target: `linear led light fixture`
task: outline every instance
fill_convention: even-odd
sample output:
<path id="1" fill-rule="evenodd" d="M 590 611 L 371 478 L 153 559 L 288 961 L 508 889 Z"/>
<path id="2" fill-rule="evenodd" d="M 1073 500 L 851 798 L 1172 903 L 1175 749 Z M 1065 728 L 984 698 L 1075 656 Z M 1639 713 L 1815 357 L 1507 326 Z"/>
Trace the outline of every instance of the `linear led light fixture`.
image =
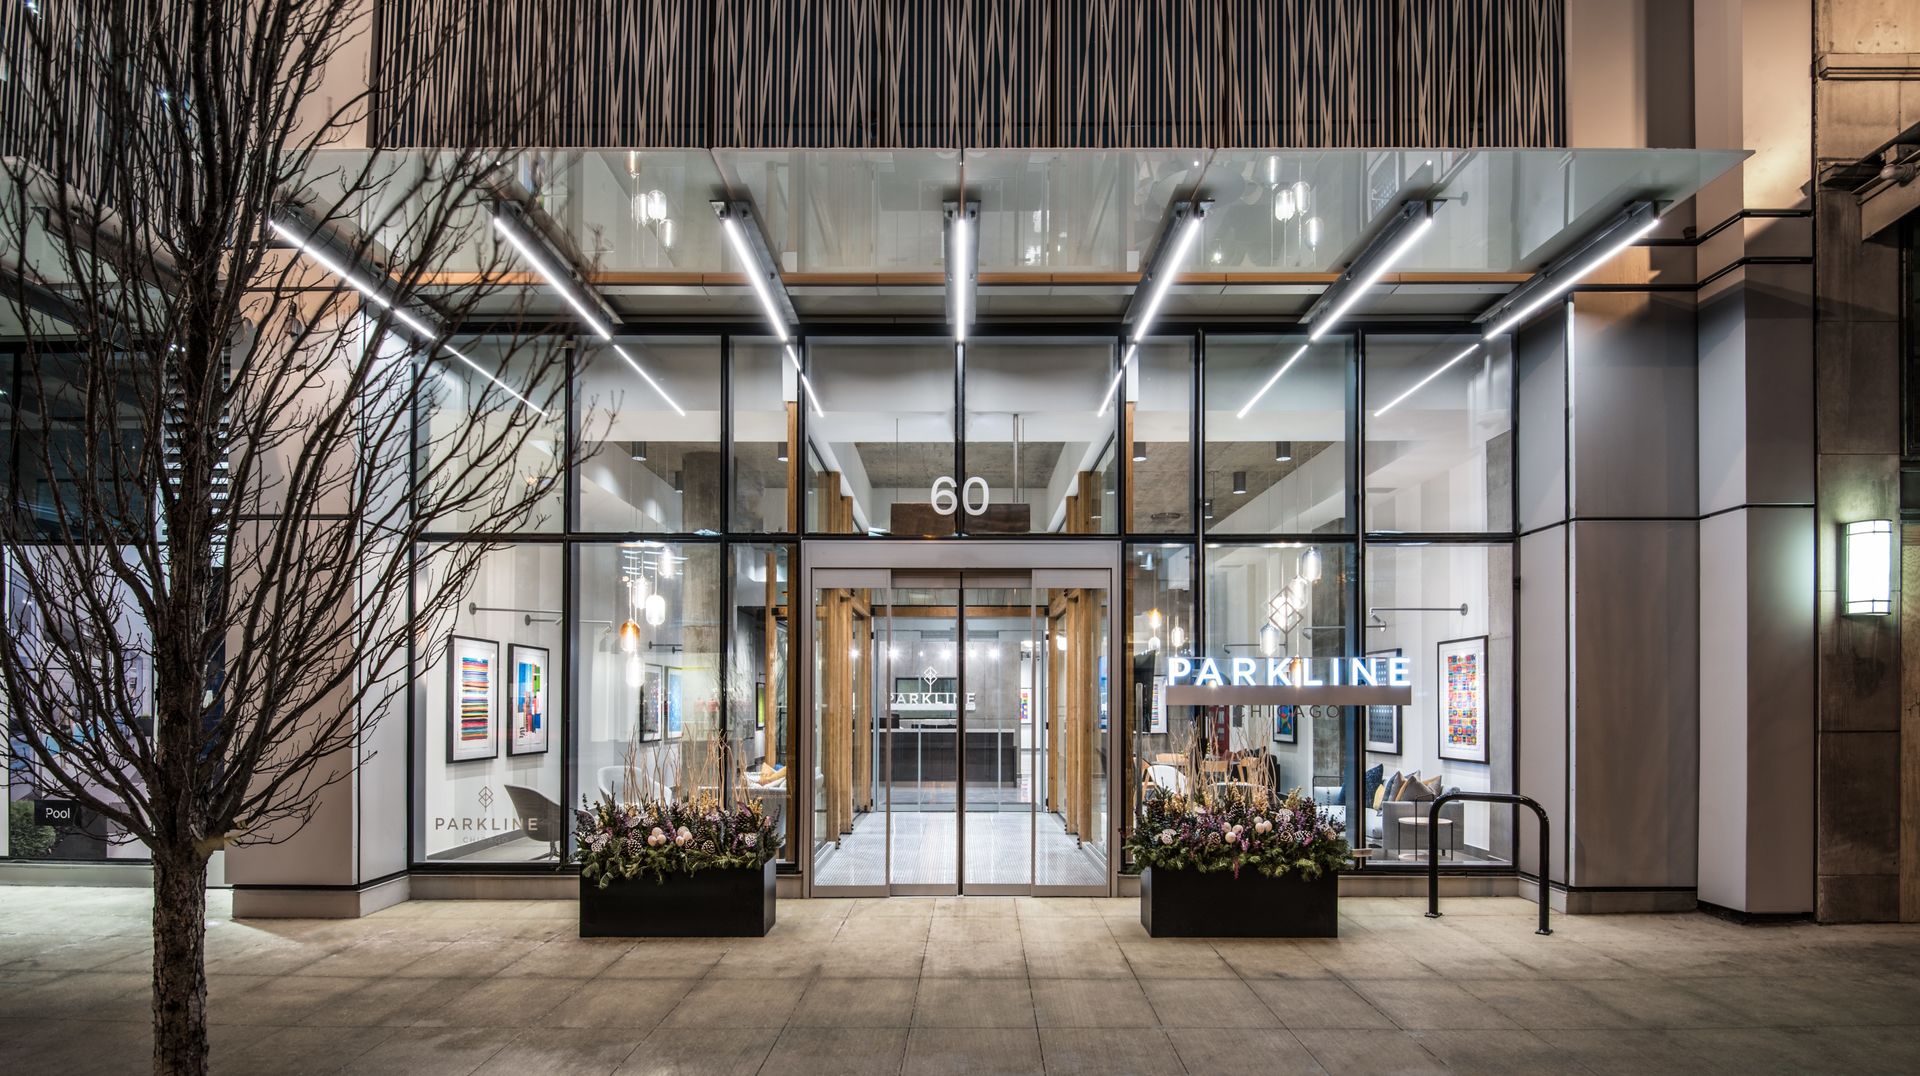
<path id="1" fill-rule="evenodd" d="M 1448 369 L 1479 350 L 1480 344 L 1476 343 L 1456 354 L 1404 392 L 1374 412 L 1374 417 L 1378 418 L 1409 398 L 1437 378 Z"/>
<path id="2" fill-rule="evenodd" d="M 599 296 L 556 267 L 564 261 L 525 219 L 523 210 L 512 202 L 501 202 L 492 218 L 493 226 L 515 250 L 573 309 L 587 328 L 602 339 L 682 418 L 687 414 L 623 346 L 613 341 L 612 327 L 617 321 L 617 316 Z"/>
<path id="3" fill-rule="evenodd" d="M 1156 246 L 1153 258 L 1142 275 L 1140 283 L 1149 287 L 1143 308 L 1140 288 L 1136 286 L 1125 320 L 1134 322 L 1130 342 L 1097 414 L 1104 417 L 1114 400 L 1127 371 L 1151 328 L 1153 320 L 1171 288 L 1185 259 L 1202 232 L 1204 219 L 1213 202 L 1205 200 L 1197 200 L 1173 206 L 1168 230 Z M 1138 317 L 1133 316 L 1137 307 L 1140 311 Z"/>
<path id="4" fill-rule="evenodd" d="M 544 420 L 549 418 L 548 412 L 444 340 L 445 333 L 430 326 L 334 259 L 316 242 L 301 236 L 279 222 L 269 219 L 268 226 L 273 233 L 378 306 L 391 312 L 397 321 L 430 345 L 446 352 L 500 388 Z"/>
<path id="5" fill-rule="evenodd" d="M 956 343 L 964 344 L 973 313 L 977 310 L 976 296 L 977 280 L 977 228 L 980 205 L 978 201 L 954 202 L 942 204 L 947 226 L 946 287 L 952 297 L 950 315 Z"/>
<path id="6" fill-rule="evenodd" d="M 1311 326 L 1308 336 L 1309 342 L 1316 341 L 1329 332 L 1424 236 L 1432 226 L 1435 203 L 1414 198 L 1405 202 L 1334 282 L 1323 291 L 1302 317 L 1302 322 Z"/>
<path id="7" fill-rule="evenodd" d="M 762 233 L 754 221 L 751 203 L 742 199 L 731 201 L 715 201 L 711 203 L 731 246 L 764 310 L 770 325 L 781 342 L 786 344 L 793 336 L 790 327 L 797 322 L 797 315 L 781 280 L 773 258 Z"/>
<path id="8" fill-rule="evenodd" d="M 770 326 L 782 345 L 787 359 L 793 367 L 816 416 L 824 417 L 823 410 L 793 344 L 791 327 L 797 322 L 797 314 L 781 279 L 770 250 L 760 229 L 754 222 L 753 208 L 749 200 L 740 199 L 730 201 L 716 200 L 711 203 L 733 250 L 762 306 Z"/>
<path id="9" fill-rule="evenodd" d="M 1654 202 L 1642 200 L 1633 202 L 1580 242 L 1576 248 L 1556 260 L 1498 301 L 1474 321 L 1484 327 L 1484 336 L 1498 336 L 1509 332 L 1605 263 L 1649 234 L 1660 221 Z"/>

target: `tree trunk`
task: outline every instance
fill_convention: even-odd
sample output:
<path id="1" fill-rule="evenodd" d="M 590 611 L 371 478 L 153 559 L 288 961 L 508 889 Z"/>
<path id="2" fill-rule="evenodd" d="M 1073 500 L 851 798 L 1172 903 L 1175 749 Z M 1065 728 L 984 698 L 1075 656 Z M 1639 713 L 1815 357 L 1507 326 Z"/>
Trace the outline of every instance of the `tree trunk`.
<path id="1" fill-rule="evenodd" d="M 190 849 L 184 852 L 163 852 L 156 848 L 154 857 L 153 952 L 153 1072 L 159 1076 L 203 1076 L 208 1066 L 204 949 L 206 860 Z"/>

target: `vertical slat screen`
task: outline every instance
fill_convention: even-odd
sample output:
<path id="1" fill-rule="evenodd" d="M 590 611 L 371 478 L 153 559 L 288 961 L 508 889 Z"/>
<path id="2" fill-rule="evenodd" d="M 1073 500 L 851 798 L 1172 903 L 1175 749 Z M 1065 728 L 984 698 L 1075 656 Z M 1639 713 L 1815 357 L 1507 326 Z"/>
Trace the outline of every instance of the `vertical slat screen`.
<path id="1" fill-rule="evenodd" d="M 393 146 L 453 145 L 511 140 L 545 145 L 699 147 L 1551 146 L 1563 142 L 1565 0 L 528 0 L 379 0 L 376 66 L 380 137 Z"/>

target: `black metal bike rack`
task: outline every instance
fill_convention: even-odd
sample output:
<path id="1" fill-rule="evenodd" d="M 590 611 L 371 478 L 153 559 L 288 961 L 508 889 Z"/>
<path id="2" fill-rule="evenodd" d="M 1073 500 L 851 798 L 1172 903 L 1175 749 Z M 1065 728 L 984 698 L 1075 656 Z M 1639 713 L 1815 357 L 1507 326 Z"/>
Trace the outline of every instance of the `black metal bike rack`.
<path id="1" fill-rule="evenodd" d="M 1429 918 L 1439 918 L 1439 862 L 1437 848 L 1439 813 L 1444 805 L 1455 800 L 1513 804 L 1531 808 L 1539 820 L 1539 868 L 1538 935 L 1550 935 L 1549 916 L 1548 868 L 1550 861 L 1549 819 L 1544 808 L 1530 797 L 1509 793 L 1449 792 L 1437 797 L 1430 805 L 1428 816 L 1428 909 L 1425 915 Z"/>

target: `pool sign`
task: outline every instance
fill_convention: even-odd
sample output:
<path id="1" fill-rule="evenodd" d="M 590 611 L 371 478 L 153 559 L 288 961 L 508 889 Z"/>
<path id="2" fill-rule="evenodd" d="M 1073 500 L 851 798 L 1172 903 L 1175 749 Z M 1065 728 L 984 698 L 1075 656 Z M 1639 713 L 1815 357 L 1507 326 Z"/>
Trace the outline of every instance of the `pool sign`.
<path id="1" fill-rule="evenodd" d="M 1168 668 L 1168 703 L 1189 705 L 1246 704 L 1410 705 L 1412 685 L 1408 658 L 1396 654 L 1371 657 L 1342 656 L 1267 658 L 1241 657 L 1170 657 Z"/>

